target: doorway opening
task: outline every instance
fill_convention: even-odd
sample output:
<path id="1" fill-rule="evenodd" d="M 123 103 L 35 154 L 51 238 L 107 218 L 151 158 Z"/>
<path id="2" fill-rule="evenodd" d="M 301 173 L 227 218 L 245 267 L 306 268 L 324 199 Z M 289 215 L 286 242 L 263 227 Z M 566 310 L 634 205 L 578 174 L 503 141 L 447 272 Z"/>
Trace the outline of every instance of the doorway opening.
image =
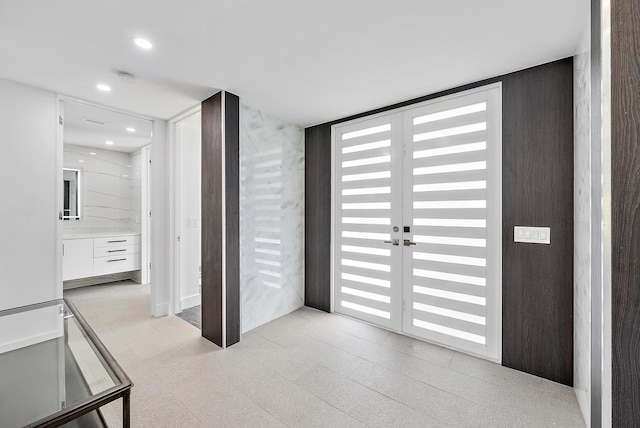
<path id="1" fill-rule="evenodd" d="M 63 181 L 60 185 L 63 193 L 64 210 L 61 214 L 62 224 L 62 278 L 64 291 L 82 287 L 113 283 L 150 284 L 150 177 L 149 173 L 153 123 L 151 119 L 70 98 L 60 97 L 60 122 L 63 126 L 62 135 L 63 157 Z"/>

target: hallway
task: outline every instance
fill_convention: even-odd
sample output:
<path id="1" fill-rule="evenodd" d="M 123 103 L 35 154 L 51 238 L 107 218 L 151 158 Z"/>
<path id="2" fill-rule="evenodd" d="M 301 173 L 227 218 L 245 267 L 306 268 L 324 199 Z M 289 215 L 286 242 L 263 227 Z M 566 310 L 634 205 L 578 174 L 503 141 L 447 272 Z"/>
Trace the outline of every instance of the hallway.
<path id="1" fill-rule="evenodd" d="M 376 426 L 429 427 L 453 426 L 460 427 L 583 427 L 584 423 L 572 388 L 499 366 L 495 364 L 399 335 L 340 316 L 303 308 L 243 335 L 240 343 L 224 351 L 201 337 L 198 329 L 177 317 L 149 318 L 149 286 L 124 281 L 115 285 L 86 287 L 64 294 L 71 299 L 134 383 L 131 414 L 133 427 L 246 427 Z M 102 409 L 111 427 L 120 427 L 120 403 L 116 402 Z"/>

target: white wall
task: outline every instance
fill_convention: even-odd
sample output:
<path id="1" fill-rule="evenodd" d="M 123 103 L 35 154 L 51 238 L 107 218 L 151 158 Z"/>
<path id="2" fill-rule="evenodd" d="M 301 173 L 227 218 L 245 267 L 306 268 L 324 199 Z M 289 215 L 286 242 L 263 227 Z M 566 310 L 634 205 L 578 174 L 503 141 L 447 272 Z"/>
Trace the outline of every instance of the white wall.
<path id="1" fill-rule="evenodd" d="M 140 171 L 140 166 L 134 169 L 134 165 L 140 162 L 140 158 L 127 153 L 100 149 L 68 144 L 64 144 L 64 168 L 70 168 L 81 169 L 81 220 L 68 220 L 63 222 L 65 233 L 102 230 L 140 231 L 140 177 L 138 177 L 137 194 L 134 189 L 136 183 L 135 176 L 135 170 Z"/>
<path id="2" fill-rule="evenodd" d="M 241 331 L 245 332 L 303 306 L 304 298 L 304 132 L 302 128 L 282 121 L 246 106 L 240 105 L 240 269 Z"/>
<path id="3" fill-rule="evenodd" d="M 176 124 L 177 142 L 179 152 L 180 172 L 179 204 L 180 210 L 179 217 L 180 251 L 180 310 L 201 304 L 200 289 L 201 243 L 201 136 L 200 113 L 196 114 Z"/>
<path id="4" fill-rule="evenodd" d="M 56 95 L 51 92 L 0 79 L 0 125 L 3 151 L 0 163 L 0 198 L 2 205 L 0 212 L 0 236 L 2 240 L 0 247 L 0 310 L 51 300 L 62 296 L 62 285 L 58 280 L 57 255 L 60 250 L 58 243 L 58 211 L 60 207 L 57 182 L 62 179 L 62 170 L 58 171 L 56 164 L 61 155 L 56 143 Z"/>

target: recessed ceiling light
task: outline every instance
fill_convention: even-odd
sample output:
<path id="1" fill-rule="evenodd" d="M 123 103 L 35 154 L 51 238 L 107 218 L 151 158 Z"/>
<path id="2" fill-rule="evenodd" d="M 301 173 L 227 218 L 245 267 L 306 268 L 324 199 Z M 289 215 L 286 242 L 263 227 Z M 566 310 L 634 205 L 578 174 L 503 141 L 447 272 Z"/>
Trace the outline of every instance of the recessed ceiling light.
<path id="1" fill-rule="evenodd" d="M 114 145 L 114 142 L 112 141 L 105 141 L 105 144 L 108 145 Z"/>
<path id="2" fill-rule="evenodd" d="M 92 155 L 96 155 L 96 153 L 95 152 L 91 152 L 88 154 Z"/>
<path id="3" fill-rule="evenodd" d="M 137 46 L 143 49 L 150 50 L 153 46 L 151 42 L 143 38 L 136 38 L 134 41 Z"/>
<path id="4" fill-rule="evenodd" d="M 129 176 L 125 174 L 124 173 L 123 177 L 126 178 Z"/>
<path id="5" fill-rule="evenodd" d="M 134 133 L 136 131 L 135 128 L 131 127 L 127 127 L 126 130 L 127 132 Z"/>
<path id="6" fill-rule="evenodd" d="M 111 91 L 111 87 L 105 84 L 100 83 L 96 85 L 96 88 L 101 91 L 106 92 L 107 92 Z"/>
<path id="7" fill-rule="evenodd" d="M 78 162 L 82 163 L 86 162 L 83 160 L 78 160 Z"/>

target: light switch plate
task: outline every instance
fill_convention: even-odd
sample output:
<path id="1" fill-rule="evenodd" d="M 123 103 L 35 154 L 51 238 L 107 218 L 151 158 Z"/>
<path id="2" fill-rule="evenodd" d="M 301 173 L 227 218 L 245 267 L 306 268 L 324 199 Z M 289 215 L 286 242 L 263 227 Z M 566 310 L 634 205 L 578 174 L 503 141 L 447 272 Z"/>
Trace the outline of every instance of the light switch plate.
<path id="1" fill-rule="evenodd" d="M 534 227 L 518 226 L 514 226 L 514 242 L 528 243 L 543 244 L 550 244 L 550 227 Z"/>

